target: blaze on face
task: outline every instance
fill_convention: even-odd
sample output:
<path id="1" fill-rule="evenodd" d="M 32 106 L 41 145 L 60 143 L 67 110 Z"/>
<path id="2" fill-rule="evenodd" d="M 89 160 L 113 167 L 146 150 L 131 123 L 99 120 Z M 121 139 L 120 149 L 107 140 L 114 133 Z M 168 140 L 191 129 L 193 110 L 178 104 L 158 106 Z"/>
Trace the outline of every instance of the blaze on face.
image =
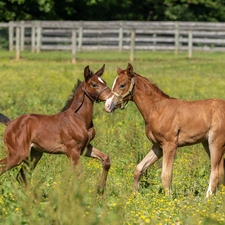
<path id="1" fill-rule="evenodd" d="M 134 84 L 134 79 L 133 68 L 131 64 L 128 64 L 127 69 L 123 70 L 119 68 L 117 69 L 117 73 L 118 75 L 114 81 L 112 88 L 111 94 L 108 97 L 105 104 L 105 110 L 108 112 L 112 112 L 116 109 L 120 107 L 122 109 L 124 109 L 127 103 L 131 98 L 133 88 Z"/>

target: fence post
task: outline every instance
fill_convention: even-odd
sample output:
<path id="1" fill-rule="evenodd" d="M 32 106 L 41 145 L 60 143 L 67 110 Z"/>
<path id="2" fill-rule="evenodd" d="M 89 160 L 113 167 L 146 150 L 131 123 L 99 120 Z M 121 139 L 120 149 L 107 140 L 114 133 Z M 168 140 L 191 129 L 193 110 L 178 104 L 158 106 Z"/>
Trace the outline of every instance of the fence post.
<path id="1" fill-rule="evenodd" d="M 20 24 L 20 50 L 23 51 L 24 49 L 24 40 L 25 32 L 24 21 L 21 21 Z"/>
<path id="2" fill-rule="evenodd" d="M 133 62 L 134 60 L 134 56 L 135 42 L 135 29 L 132 29 L 131 34 L 131 38 L 130 53 L 130 62 Z"/>
<path id="3" fill-rule="evenodd" d="M 83 21 L 80 21 L 79 33 L 78 44 L 78 51 L 82 51 L 82 47 L 83 37 Z"/>
<path id="4" fill-rule="evenodd" d="M 77 45 L 76 41 L 77 43 L 76 38 L 76 31 L 75 27 L 72 31 L 72 41 L 71 39 L 72 47 L 72 63 L 75 63 L 76 61 L 76 45 Z"/>
<path id="5" fill-rule="evenodd" d="M 175 22 L 175 54 L 178 54 L 179 48 L 179 26 L 178 22 Z"/>
<path id="6" fill-rule="evenodd" d="M 36 49 L 35 46 L 36 45 L 35 42 L 36 37 L 35 39 L 36 33 L 36 26 L 35 21 L 33 24 L 32 22 L 31 35 L 31 52 L 34 53 Z"/>
<path id="7" fill-rule="evenodd" d="M 158 35 L 154 33 L 152 36 L 153 36 L 153 51 L 157 50 L 156 49 L 156 47 L 157 41 L 156 43 L 157 36 Z"/>
<path id="8" fill-rule="evenodd" d="M 192 58 L 192 54 L 193 40 L 192 42 L 193 37 L 192 30 L 189 30 L 188 35 L 188 58 Z"/>
<path id="9" fill-rule="evenodd" d="M 14 45 L 14 30 L 13 23 L 11 22 L 9 22 L 9 51 L 13 51 Z"/>
<path id="10" fill-rule="evenodd" d="M 123 22 L 120 22 L 119 35 L 119 52 L 122 52 L 123 46 Z"/>
<path id="11" fill-rule="evenodd" d="M 37 22 L 36 33 L 36 52 L 39 53 L 41 49 L 41 21 L 39 21 Z"/>
<path id="12" fill-rule="evenodd" d="M 16 60 L 19 60 L 20 58 L 20 27 L 16 27 Z"/>

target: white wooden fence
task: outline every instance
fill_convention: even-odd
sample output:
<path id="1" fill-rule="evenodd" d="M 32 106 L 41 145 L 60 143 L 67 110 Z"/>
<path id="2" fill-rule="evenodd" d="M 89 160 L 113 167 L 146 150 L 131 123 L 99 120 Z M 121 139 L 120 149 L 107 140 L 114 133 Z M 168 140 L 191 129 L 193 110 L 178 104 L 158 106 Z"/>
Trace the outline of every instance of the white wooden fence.
<path id="1" fill-rule="evenodd" d="M 134 60 L 134 50 L 170 50 L 176 53 L 180 51 L 188 51 L 188 56 L 192 58 L 192 51 L 200 50 L 203 51 L 225 51 L 225 23 L 184 22 L 148 22 L 126 21 L 23 21 L 13 22 L 6 23 L 0 23 L 0 27 L 7 27 L 9 30 L 9 50 L 23 51 L 25 49 L 29 49 L 33 52 L 39 52 L 45 50 L 67 50 L 72 51 L 72 60 L 76 61 L 76 51 L 95 50 L 116 50 L 121 51 L 126 50 L 130 50 L 130 61 Z"/>

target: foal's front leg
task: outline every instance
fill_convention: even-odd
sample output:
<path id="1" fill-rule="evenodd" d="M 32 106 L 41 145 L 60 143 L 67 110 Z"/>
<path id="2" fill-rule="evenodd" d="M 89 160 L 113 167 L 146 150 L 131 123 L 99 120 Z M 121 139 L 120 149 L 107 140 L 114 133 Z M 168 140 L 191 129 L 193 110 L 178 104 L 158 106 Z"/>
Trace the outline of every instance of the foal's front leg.
<path id="1" fill-rule="evenodd" d="M 142 174 L 147 170 L 147 168 L 154 164 L 157 160 L 161 158 L 163 154 L 162 153 L 162 149 L 159 148 L 153 145 L 152 149 L 149 152 L 144 158 L 137 166 L 134 173 L 133 194 L 134 193 L 137 191 Z"/>
<path id="2" fill-rule="evenodd" d="M 177 146 L 172 143 L 166 143 L 163 147 L 163 157 L 162 174 L 162 184 L 164 188 L 166 195 L 172 195 L 171 182 L 172 184 L 172 178 L 173 164 L 176 151 L 177 147 Z"/>
<path id="3" fill-rule="evenodd" d="M 89 143 L 94 139 L 95 135 L 95 130 L 93 125 L 92 127 L 88 129 L 88 134 L 89 138 L 88 143 Z"/>
<path id="4" fill-rule="evenodd" d="M 74 170 L 75 170 L 79 180 L 82 174 L 82 168 L 80 160 L 80 152 L 81 152 L 80 148 L 76 147 L 77 148 L 73 148 L 70 150 L 66 151 L 66 153 L 65 153 L 70 161 Z"/>
<path id="5" fill-rule="evenodd" d="M 85 156 L 88 157 L 95 158 L 102 162 L 103 169 L 101 179 L 100 186 L 99 184 L 98 191 L 100 193 L 104 193 L 108 172 L 110 168 L 111 165 L 110 160 L 108 155 L 95 148 L 90 144 L 89 144 L 85 153 Z"/>

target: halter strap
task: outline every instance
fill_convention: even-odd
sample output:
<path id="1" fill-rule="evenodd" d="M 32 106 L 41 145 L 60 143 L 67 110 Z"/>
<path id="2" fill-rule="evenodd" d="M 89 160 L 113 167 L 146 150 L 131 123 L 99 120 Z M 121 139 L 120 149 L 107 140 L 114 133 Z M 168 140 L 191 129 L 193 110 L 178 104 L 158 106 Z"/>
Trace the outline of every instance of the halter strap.
<path id="1" fill-rule="evenodd" d="M 99 93 L 96 98 L 96 102 L 101 101 L 98 99 L 101 94 L 108 88 L 110 87 L 106 86 L 99 92 Z"/>
<path id="2" fill-rule="evenodd" d="M 90 93 L 92 92 L 88 93 L 82 86 L 82 89 L 87 96 L 89 97 L 92 102 L 97 101 L 95 102 L 100 102 L 100 100 L 98 99 L 101 94 L 108 88 L 110 87 L 106 86 L 96 95 L 95 93 Z"/>
<path id="3" fill-rule="evenodd" d="M 119 102 L 121 103 L 121 109 L 124 109 L 128 103 L 128 101 L 124 102 L 123 99 L 129 95 L 130 95 L 129 100 L 132 98 L 132 93 L 135 81 L 134 73 L 133 75 L 132 73 L 131 84 L 128 91 L 122 95 L 120 95 L 113 91 L 110 92 L 117 97 Z"/>

